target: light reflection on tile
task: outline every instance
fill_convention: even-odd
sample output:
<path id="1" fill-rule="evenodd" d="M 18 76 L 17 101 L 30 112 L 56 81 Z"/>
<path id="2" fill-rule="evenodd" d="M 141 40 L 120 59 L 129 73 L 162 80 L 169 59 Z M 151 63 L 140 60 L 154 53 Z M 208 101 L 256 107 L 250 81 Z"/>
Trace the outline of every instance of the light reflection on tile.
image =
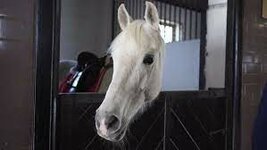
<path id="1" fill-rule="evenodd" d="M 262 9 L 262 17 L 267 19 L 267 0 L 263 0 Z"/>
<path id="2" fill-rule="evenodd" d="M 3 20 L 1 18 L 3 14 L 0 14 L 0 50 L 4 49 L 4 43 L 2 37 L 3 39 L 3 28 L 2 25 L 3 27 L 2 23 L 3 25 Z"/>

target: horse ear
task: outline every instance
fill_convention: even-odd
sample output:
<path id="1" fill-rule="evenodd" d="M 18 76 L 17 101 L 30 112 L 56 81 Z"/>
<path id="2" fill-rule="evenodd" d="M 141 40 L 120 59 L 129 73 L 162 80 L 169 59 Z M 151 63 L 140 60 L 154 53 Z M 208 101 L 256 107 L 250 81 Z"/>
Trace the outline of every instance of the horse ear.
<path id="1" fill-rule="evenodd" d="M 121 4 L 118 9 L 118 21 L 121 29 L 124 30 L 128 25 L 129 24 L 132 22 L 132 19 L 128 13 L 126 9 L 124 4 Z"/>
<path id="2" fill-rule="evenodd" d="M 146 6 L 145 15 L 144 17 L 146 21 L 147 22 L 153 26 L 154 28 L 158 30 L 159 28 L 159 18 L 157 9 L 153 3 L 146 1 Z"/>

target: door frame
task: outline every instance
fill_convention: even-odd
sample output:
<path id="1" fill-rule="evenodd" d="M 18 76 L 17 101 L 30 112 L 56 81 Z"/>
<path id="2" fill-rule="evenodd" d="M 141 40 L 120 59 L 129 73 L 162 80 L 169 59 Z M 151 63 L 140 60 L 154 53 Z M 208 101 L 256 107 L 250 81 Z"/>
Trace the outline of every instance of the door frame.
<path id="1" fill-rule="evenodd" d="M 61 9 L 60 0 L 38 0 L 35 4 L 35 43 L 37 48 L 36 73 L 36 83 L 35 120 L 34 150 L 55 150 L 56 136 L 56 119 L 57 105 L 56 101 L 58 97 L 58 73 L 60 37 L 60 13 Z M 242 28 L 242 0 L 228 0 L 227 23 L 226 57 L 225 88 L 227 101 L 226 127 L 227 128 L 226 135 L 226 150 L 239 150 L 240 146 L 240 114 L 241 68 L 241 46 L 242 38 L 241 40 Z"/>
<path id="2" fill-rule="evenodd" d="M 226 51 L 226 65 L 225 78 L 226 96 L 227 100 L 226 105 L 227 110 L 226 126 L 227 129 L 226 134 L 226 150 L 238 150 L 242 147 L 240 146 L 241 140 L 241 113 L 240 109 L 241 105 L 241 94 L 242 62 L 242 24 L 243 0 L 228 0 L 227 21 L 227 28 Z"/>
<path id="3" fill-rule="evenodd" d="M 57 74 L 58 70 L 60 39 L 60 15 L 61 7 L 60 0 L 38 0 L 35 4 L 35 43 L 37 48 L 36 73 L 36 85 L 35 90 L 36 94 L 35 109 L 35 125 L 34 127 L 35 131 L 33 144 L 34 146 L 34 150 L 55 150 L 55 131 L 56 107 L 56 100 L 58 96 L 58 76 Z"/>

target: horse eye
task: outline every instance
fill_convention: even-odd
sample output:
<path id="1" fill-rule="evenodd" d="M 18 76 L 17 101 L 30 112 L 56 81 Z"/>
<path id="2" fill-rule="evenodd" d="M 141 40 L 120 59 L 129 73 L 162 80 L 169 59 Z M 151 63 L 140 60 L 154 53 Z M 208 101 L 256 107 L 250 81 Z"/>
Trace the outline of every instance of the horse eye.
<path id="1" fill-rule="evenodd" d="M 152 55 L 146 55 L 143 61 L 144 64 L 148 65 L 152 64 L 154 60 L 154 56 Z"/>

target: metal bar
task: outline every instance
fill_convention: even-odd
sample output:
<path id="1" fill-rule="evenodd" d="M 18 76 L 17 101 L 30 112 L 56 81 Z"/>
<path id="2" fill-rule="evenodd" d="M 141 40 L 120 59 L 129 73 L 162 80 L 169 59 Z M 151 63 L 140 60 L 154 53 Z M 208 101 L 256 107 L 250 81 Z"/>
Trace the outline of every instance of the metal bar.
<path id="1" fill-rule="evenodd" d="M 138 15 L 138 0 L 134 0 L 135 2 L 135 18 L 136 20 L 139 16 Z"/>
<path id="2" fill-rule="evenodd" d="M 170 5 L 167 5 L 169 6 L 168 9 L 169 7 L 168 11 L 169 11 L 168 15 L 168 19 L 170 22 L 168 23 L 171 23 L 173 31 L 172 32 L 172 41 L 175 41 L 175 33 L 174 35 L 175 29 L 175 23 L 173 26 L 172 21 L 173 23 L 172 16 L 172 7 L 174 6 Z"/>
<path id="3" fill-rule="evenodd" d="M 136 5 L 136 1 L 134 0 L 133 0 L 132 9 L 133 9 L 132 12 L 133 10 L 132 14 L 133 12 L 132 17 L 135 18 L 136 18 L 136 13 L 135 9 Z"/>
<path id="4" fill-rule="evenodd" d="M 167 5 L 168 4 L 164 3 L 164 24 L 166 24 L 167 16 Z"/>
<path id="5" fill-rule="evenodd" d="M 164 3 L 164 37 L 166 37 L 166 28 L 167 14 L 167 3 Z"/>
<path id="6" fill-rule="evenodd" d="M 139 12 L 140 8 L 140 1 L 138 0 L 136 0 L 137 6 L 136 4 L 136 9 L 137 15 L 136 20 L 138 18 L 139 20 L 140 16 L 140 10 Z"/>
<path id="7" fill-rule="evenodd" d="M 196 30 L 195 32 L 196 18 L 196 11 L 192 11 L 192 15 L 191 22 L 192 20 L 191 28 L 192 32 L 191 30 L 191 39 L 195 39 L 195 34 Z"/>
<path id="8" fill-rule="evenodd" d="M 193 11 L 189 10 L 190 14 L 189 19 L 189 26 L 190 24 L 189 33 L 189 40 L 193 39 L 192 38 L 192 12 Z"/>
<path id="9" fill-rule="evenodd" d="M 198 28 L 197 25 L 198 27 L 198 12 L 195 11 L 195 39 L 197 39 L 197 33 L 198 31 L 197 32 Z"/>
<path id="10" fill-rule="evenodd" d="M 141 9 L 141 17 L 143 20 L 144 16 L 144 8 L 145 4 L 143 0 L 141 0 L 141 7 L 140 5 Z"/>
<path id="11" fill-rule="evenodd" d="M 115 36 L 116 38 L 117 32 L 117 28 L 119 25 L 118 26 L 117 12 L 114 10 L 117 10 L 117 6 L 118 8 L 117 4 L 117 0 L 113 0 L 113 10 L 112 14 L 113 12 L 112 25 L 112 40 Z"/>
<path id="12" fill-rule="evenodd" d="M 139 7 L 140 3 L 139 5 L 139 0 L 135 0 L 136 2 L 136 9 L 135 7 L 136 11 L 136 19 L 140 18 L 139 17 L 139 13 L 140 15 L 139 11 Z"/>
<path id="13" fill-rule="evenodd" d="M 169 5 L 169 16 L 168 17 L 169 21 L 172 21 L 172 5 Z"/>
<path id="14" fill-rule="evenodd" d="M 163 3 L 162 2 L 158 3 L 160 4 L 160 19 L 164 18 L 163 17 Z"/>
<path id="15" fill-rule="evenodd" d="M 207 33 L 206 12 L 202 12 L 204 13 L 201 13 L 201 27 L 200 44 L 200 68 L 199 73 L 200 77 L 199 82 L 199 89 L 204 89 L 205 87 L 205 83 L 206 81 L 204 72 L 205 62 L 206 46 L 206 33 Z"/>
<path id="16" fill-rule="evenodd" d="M 136 15 L 135 19 L 138 19 L 139 15 L 138 7 L 139 5 L 139 0 L 133 0 L 136 2 L 135 9 Z"/>
<path id="17" fill-rule="evenodd" d="M 174 16 L 173 21 L 176 25 L 177 23 L 176 21 L 177 17 L 176 19 L 177 15 L 177 8 L 178 7 L 174 6 Z"/>
<path id="18" fill-rule="evenodd" d="M 142 0 L 139 0 L 139 7 L 138 5 L 139 11 L 139 17 L 141 20 L 142 16 L 142 9 L 143 3 L 142 5 Z"/>
<path id="19" fill-rule="evenodd" d="M 187 40 L 187 9 L 184 9 L 184 38 L 182 39 Z"/>
<path id="20" fill-rule="evenodd" d="M 177 29 L 177 27 L 180 28 L 179 26 L 179 23 L 176 22 L 176 13 L 177 13 L 177 7 L 176 6 L 174 6 L 173 22 L 175 23 L 175 27 L 173 32 L 174 41 L 176 41 L 176 40 L 179 41 L 179 39 L 176 39 L 176 29 Z M 177 26 L 178 25 L 178 26 Z"/>
<path id="21" fill-rule="evenodd" d="M 131 17 L 132 13 L 132 1 L 131 0 L 127 0 L 128 1 L 128 5 L 129 7 L 128 8 L 129 14 Z"/>
<path id="22" fill-rule="evenodd" d="M 183 35 L 181 34 L 183 34 L 182 30 L 183 28 L 181 20 L 181 13 L 182 9 L 183 8 L 179 7 L 179 41 L 183 40 L 182 37 L 183 39 Z"/>
<path id="23" fill-rule="evenodd" d="M 198 33 L 198 38 L 200 38 L 201 34 L 201 13 L 198 13 L 198 31 L 197 35 Z"/>

